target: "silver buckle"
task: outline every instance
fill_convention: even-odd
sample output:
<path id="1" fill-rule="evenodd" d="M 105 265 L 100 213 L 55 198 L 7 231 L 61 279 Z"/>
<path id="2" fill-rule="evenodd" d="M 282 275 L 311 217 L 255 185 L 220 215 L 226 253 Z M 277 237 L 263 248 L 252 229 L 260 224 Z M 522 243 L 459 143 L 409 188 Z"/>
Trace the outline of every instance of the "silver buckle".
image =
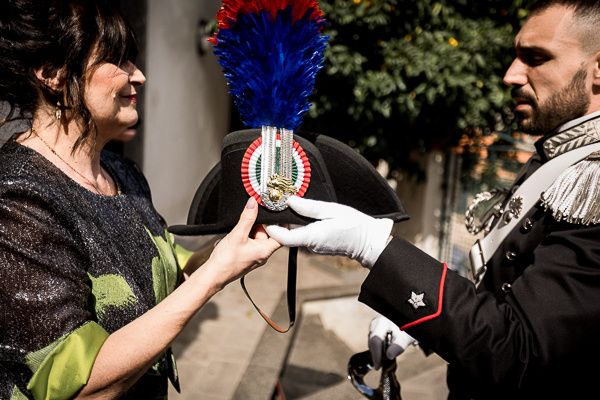
<path id="1" fill-rule="evenodd" d="M 470 265 L 470 271 L 471 279 L 477 287 L 478 286 L 487 270 L 486 261 L 483 256 L 483 252 L 481 246 L 480 240 L 478 238 L 475 242 L 469 253 Z"/>

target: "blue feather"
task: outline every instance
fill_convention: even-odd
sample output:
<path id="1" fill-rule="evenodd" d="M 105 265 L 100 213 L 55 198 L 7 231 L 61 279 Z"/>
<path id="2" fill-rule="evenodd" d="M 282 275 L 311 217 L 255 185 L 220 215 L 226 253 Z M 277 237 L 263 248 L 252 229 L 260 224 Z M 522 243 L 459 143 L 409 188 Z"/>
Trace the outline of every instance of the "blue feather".
<path id="1" fill-rule="evenodd" d="M 219 30 L 218 41 L 215 51 L 229 84 L 230 92 L 245 124 L 251 127 L 271 126 L 293 130 L 301 124 L 303 115 L 310 107 L 308 99 L 312 93 L 317 73 L 322 69 L 328 37 L 321 34 L 324 23 L 323 19 L 311 20 L 309 12 L 301 19 L 292 24 L 291 6 L 278 13 L 275 19 L 267 12 L 256 13 L 238 16 L 237 24 L 232 28 Z"/>

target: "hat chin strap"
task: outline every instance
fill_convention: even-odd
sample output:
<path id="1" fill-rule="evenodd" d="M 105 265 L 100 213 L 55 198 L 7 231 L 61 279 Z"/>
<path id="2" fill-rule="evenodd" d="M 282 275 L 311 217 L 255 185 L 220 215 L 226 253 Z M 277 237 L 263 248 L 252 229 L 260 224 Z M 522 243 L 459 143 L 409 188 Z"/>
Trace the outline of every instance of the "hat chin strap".
<path id="1" fill-rule="evenodd" d="M 294 326 L 296 315 L 296 292 L 297 270 L 297 260 L 298 248 L 289 248 L 288 263 L 287 288 L 287 300 L 289 320 L 289 324 L 287 328 L 282 328 L 272 321 L 270 317 L 265 314 L 256 304 L 252 299 L 245 285 L 244 276 L 240 280 L 241 286 L 245 294 L 257 311 L 266 322 L 271 327 L 276 331 L 280 333 L 286 333 Z"/>

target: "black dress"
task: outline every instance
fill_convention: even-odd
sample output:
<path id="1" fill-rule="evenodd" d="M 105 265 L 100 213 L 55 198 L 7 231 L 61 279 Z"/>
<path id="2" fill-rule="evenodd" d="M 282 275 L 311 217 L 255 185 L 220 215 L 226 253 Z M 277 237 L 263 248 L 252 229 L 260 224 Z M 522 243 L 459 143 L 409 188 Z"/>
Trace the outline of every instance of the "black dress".
<path id="1" fill-rule="evenodd" d="M 175 289 L 181 275 L 180 265 L 189 254 L 175 246 L 163 220 L 153 207 L 147 182 L 134 164 L 108 152 L 102 154 L 102 164 L 119 186 L 119 194 L 113 197 L 99 195 L 86 189 L 71 179 L 40 154 L 11 140 L 0 149 L 0 399 L 35 397 L 40 398 L 70 398 L 85 385 L 97 354 L 108 335 L 137 318 L 153 307 Z M 129 392 L 127 398 L 165 398 L 167 393 L 167 377 L 177 380 L 172 354 L 168 350 Z"/>

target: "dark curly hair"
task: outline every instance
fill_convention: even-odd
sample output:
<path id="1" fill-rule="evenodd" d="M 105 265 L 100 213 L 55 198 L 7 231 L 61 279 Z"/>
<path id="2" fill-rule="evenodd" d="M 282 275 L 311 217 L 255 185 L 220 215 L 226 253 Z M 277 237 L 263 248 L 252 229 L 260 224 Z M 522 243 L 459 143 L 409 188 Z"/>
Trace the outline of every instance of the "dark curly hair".
<path id="1" fill-rule="evenodd" d="M 30 119 L 43 101 L 53 104 L 60 103 L 71 112 L 63 114 L 63 124 L 73 119 L 81 125 L 82 133 L 75 143 L 73 151 L 97 132 L 84 100 L 86 66 L 92 61 L 92 69 L 105 61 L 118 65 L 128 61 L 134 61 L 138 50 L 133 32 L 112 1 L 105 0 L 1 0 L 0 5 L 0 100 L 8 104 L 9 112 L 0 124 L 15 119 Z M 42 71 L 42 77 L 59 76 L 62 83 L 60 91 L 53 90 L 42 83 L 36 76 L 35 71 Z"/>

